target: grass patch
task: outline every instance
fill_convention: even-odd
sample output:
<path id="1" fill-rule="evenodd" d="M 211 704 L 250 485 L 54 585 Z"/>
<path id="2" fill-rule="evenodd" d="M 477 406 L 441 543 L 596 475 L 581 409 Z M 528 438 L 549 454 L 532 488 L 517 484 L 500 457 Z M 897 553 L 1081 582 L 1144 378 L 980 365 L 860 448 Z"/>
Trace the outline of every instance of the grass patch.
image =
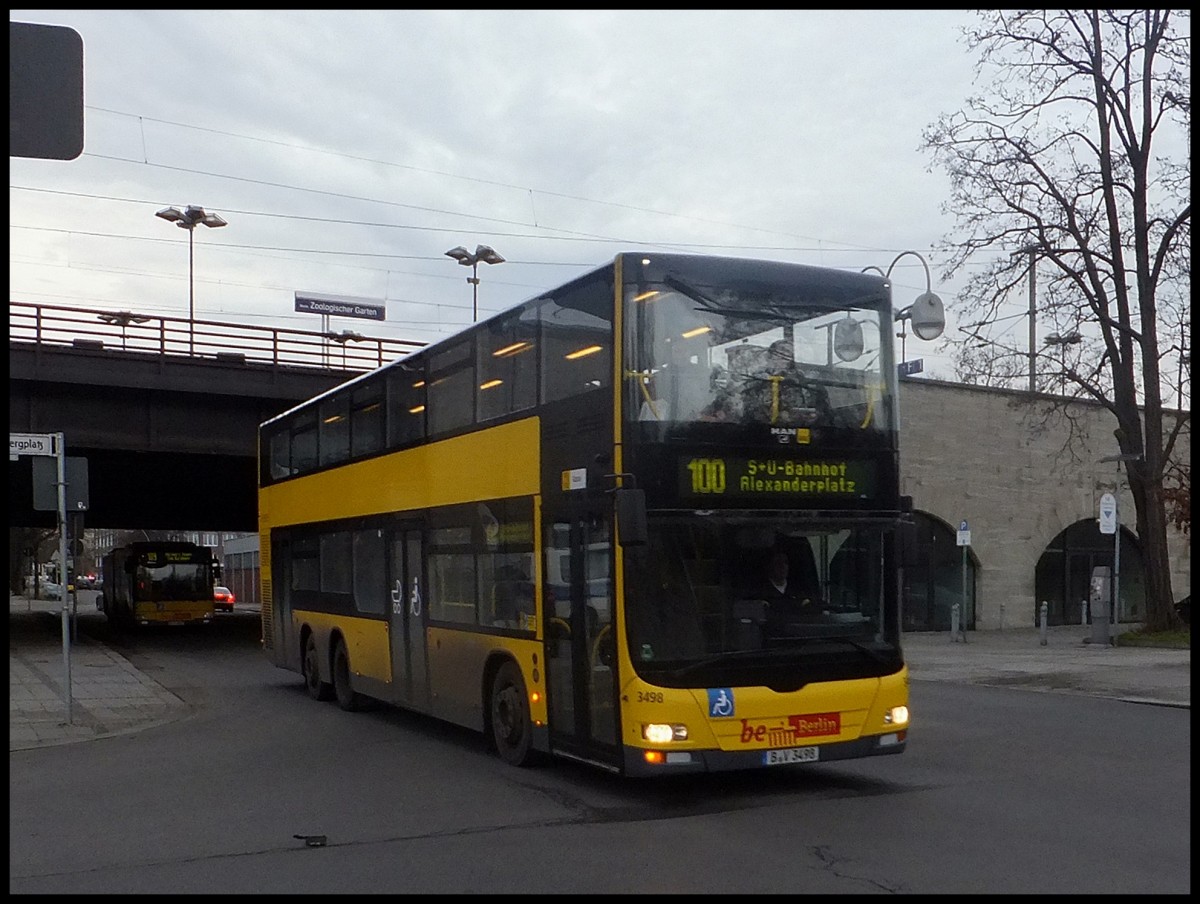
<path id="1" fill-rule="evenodd" d="M 1144 632 L 1139 630 L 1119 634 L 1116 638 L 1116 645 L 1130 647 L 1154 647 L 1178 649 L 1190 649 L 1191 634 L 1189 630 L 1158 632 Z"/>

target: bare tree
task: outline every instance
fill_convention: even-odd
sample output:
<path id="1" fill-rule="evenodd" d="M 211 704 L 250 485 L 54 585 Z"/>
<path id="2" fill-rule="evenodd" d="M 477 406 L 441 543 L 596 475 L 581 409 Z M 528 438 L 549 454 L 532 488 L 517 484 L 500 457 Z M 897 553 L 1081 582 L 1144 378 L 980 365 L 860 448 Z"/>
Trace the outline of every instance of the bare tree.
<path id="1" fill-rule="evenodd" d="M 11 593 L 20 594 L 26 593 L 25 581 L 32 575 L 32 585 L 28 591 L 36 597 L 39 593 L 40 581 L 40 570 L 38 566 L 48 560 L 57 549 L 57 540 L 58 532 L 56 528 L 49 529 L 32 527 L 10 528 L 9 584 Z"/>
<path id="2" fill-rule="evenodd" d="M 980 11 L 979 26 L 964 30 L 968 48 L 980 54 L 976 72 L 994 74 L 986 95 L 968 98 L 964 110 L 944 115 L 924 132 L 923 146 L 951 176 L 952 192 L 945 209 L 955 217 L 959 232 L 942 243 L 949 256 L 946 279 L 982 253 L 994 262 L 972 275 L 959 299 L 968 337 L 952 349 L 961 379 L 991 385 L 1019 385 L 1021 360 L 1027 361 L 1032 390 L 1095 400 L 1116 418 L 1115 434 L 1128 476 L 1146 568 L 1148 631 L 1178 627 L 1171 589 L 1163 479 L 1173 463 L 1179 434 L 1191 430 L 1182 377 L 1175 383 L 1175 366 L 1190 363 L 1184 324 L 1190 320 L 1190 20 L 1186 10 Z M 998 339 L 1002 307 L 1027 279 L 1035 316 L 1052 330 L 1048 351 Z"/>

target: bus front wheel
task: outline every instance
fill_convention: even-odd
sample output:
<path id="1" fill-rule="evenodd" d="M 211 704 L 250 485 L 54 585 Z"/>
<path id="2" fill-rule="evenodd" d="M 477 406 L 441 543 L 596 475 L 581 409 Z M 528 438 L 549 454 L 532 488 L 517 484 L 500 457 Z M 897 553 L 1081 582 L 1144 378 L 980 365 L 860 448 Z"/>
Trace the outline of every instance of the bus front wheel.
<path id="1" fill-rule="evenodd" d="M 320 680 L 320 670 L 319 657 L 314 637 L 310 634 L 306 640 L 302 665 L 304 682 L 310 697 L 318 701 L 327 701 L 333 698 L 334 689 L 330 683 Z"/>
<path id="2" fill-rule="evenodd" d="M 490 708 L 490 718 L 493 741 L 497 752 L 504 761 L 515 766 L 525 766 L 530 764 L 532 757 L 532 732 L 527 694 L 519 667 L 513 661 L 507 661 L 498 669 L 492 685 Z"/>

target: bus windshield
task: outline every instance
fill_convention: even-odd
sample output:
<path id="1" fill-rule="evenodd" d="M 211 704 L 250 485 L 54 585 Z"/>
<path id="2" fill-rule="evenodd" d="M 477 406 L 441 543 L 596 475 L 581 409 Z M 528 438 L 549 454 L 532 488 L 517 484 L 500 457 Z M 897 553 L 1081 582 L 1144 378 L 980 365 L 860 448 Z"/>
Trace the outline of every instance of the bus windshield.
<path id="1" fill-rule="evenodd" d="M 661 282 L 644 282 L 630 287 L 626 297 L 628 356 L 625 419 L 653 423 L 692 422 L 763 423 L 782 428 L 850 428 L 880 431 L 895 430 L 894 381 L 889 342 L 879 339 L 891 329 L 892 312 L 876 295 L 834 301 L 796 285 L 775 287 L 761 282 L 724 282 L 713 288 L 678 277 L 663 276 Z"/>
<path id="2" fill-rule="evenodd" d="M 771 683 L 762 679 L 763 670 L 784 669 L 794 672 L 800 656 L 830 656 L 831 649 L 861 657 L 869 671 L 873 653 L 894 655 L 896 632 L 884 614 L 883 527 L 867 524 L 805 526 L 779 516 L 753 517 L 746 513 L 714 512 L 698 517 L 693 513 L 651 517 L 647 551 L 627 561 L 630 572 L 626 599 L 628 646 L 636 672 L 666 686 Z"/>
<path id="3" fill-rule="evenodd" d="M 144 601 L 176 600 L 192 598 L 203 599 L 211 595 L 212 582 L 209 565 L 198 563 L 171 563 L 157 566 L 139 565 L 135 584 L 137 600 Z"/>

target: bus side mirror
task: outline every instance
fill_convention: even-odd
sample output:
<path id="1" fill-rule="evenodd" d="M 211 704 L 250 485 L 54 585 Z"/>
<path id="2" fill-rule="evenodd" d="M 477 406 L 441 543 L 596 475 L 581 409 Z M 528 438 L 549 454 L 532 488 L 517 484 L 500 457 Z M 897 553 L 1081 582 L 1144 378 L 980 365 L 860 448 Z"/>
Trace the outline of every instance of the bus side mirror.
<path id="1" fill-rule="evenodd" d="M 648 541 L 648 535 L 645 494 L 643 489 L 619 487 L 615 489 L 615 503 L 619 542 L 622 547 L 644 547 Z"/>

